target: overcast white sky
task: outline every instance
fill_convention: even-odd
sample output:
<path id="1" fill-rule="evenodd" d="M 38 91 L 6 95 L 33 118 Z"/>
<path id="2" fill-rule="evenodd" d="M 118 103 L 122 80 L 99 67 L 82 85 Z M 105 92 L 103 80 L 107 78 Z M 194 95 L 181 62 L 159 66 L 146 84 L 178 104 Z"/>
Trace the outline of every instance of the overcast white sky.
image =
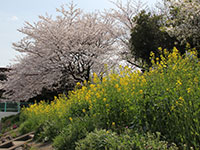
<path id="1" fill-rule="evenodd" d="M 38 15 L 44 15 L 47 11 L 47 13 L 52 15 L 56 15 L 56 8 L 58 8 L 63 4 L 65 4 L 69 2 L 69 0 L 1 0 L 0 11 L 0 67 L 5 67 L 13 63 L 14 63 L 14 59 L 17 54 L 18 56 L 18 53 L 14 51 L 12 47 L 12 43 L 18 41 L 24 36 L 16 30 L 20 28 L 23 27 L 24 22 L 27 21 L 31 22 L 31 23 L 38 20 Z M 75 3 L 82 9 L 86 11 L 102 10 L 104 9 L 111 8 L 114 6 L 107 0 L 74 0 Z M 142 0 L 140 1 L 146 2 L 150 5 L 152 6 L 158 1 L 162 1 L 160 0 Z M 126 2 L 126 0 L 121 1 Z"/>

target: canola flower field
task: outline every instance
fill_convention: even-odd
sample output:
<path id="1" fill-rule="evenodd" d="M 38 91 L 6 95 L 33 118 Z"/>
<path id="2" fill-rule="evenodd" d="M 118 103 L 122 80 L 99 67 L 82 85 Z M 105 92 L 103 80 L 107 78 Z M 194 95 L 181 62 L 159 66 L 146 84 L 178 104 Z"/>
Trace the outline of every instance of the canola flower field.
<path id="1" fill-rule="evenodd" d="M 126 129 L 137 131 L 148 132 L 154 133 L 159 132 L 162 136 L 161 140 L 164 140 L 170 143 L 175 143 L 181 149 L 187 149 L 191 148 L 198 149 L 200 148 L 200 81 L 200 62 L 195 49 L 189 50 L 186 55 L 181 55 L 175 47 L 171 53 L 164 49 L 160 48 L 160 57 L 155 57 L 154 53 L 151 53 L 151 58 L 152 65 L 149 69 L 143 73 L 139 71 L 134 71 L 127 67 L 120 67 L 120 71 L 113 71 L 100 78 L 94 73 L 90 83 L 77 83 L 76 89 L 70 92 L 68 96 L 60 95 L 49 103 L 42 101 L 32 105 L 28 108 L 24 108 L 20 117 L 23 122 L 20 127 L 21 132 L 27 132 L 35 130 L 39 138 L 51 141 L 53 141 L 58 148 L 59 142 L 64 143 L 75 143 L 79 140 L 84 138 L 88 133 L 92 132 L 96 129 L 104 129 L 108 132 L 115 132 L 120 135 L 124 133 Z M 65 139 L 62 139 L 63 133 L 66 133 Z M 67 148 L 75 149 L 75 146 Z"/>

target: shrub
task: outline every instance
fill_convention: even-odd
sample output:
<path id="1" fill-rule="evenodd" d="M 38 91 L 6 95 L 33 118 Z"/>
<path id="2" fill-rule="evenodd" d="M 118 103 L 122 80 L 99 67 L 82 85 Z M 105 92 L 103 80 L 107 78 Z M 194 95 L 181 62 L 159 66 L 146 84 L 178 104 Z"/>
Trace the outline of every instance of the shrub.
<path id="1" fill-rule="evenodd" d="M 111 131 L 101 130 L 95 130 L 95 131 L 88 134 L 85 139 L 79 140 L 76 144 L 76 150 L 132 150 L 130 149 L 138 150 L 151 149 L 168 150 L 166 149 L 174 150 L 178 149 L 173 143 L 170 147 L 167 142 L 161 141 L 160 140 L 160 135 L 158 132 L 157 135 L 151 134 L 150 133 L 144 134 L 132 133 L 127 130 L 127 132 L 121 135 L 117 135 L 117 133 Z"/>
<path id="2" fill-rule="evenodd" d="M 36 124 L 32 122 L 33 121 L 28 120 L 26 121 L 20 125 L 19 130 L 20 133 L 23 134 L 33 131 L 35 131 L 33 130 L 37 128 L 34 126 Z"/>
<path id="3" fill-rule="evenodd" d="M 103 149 L 110 147 L 108 148 L 112 148 L 110 143 L 112 140 L 113 144 L 112 142 L 113 145 L 117 143 L 119 139 L 119 138 L 116 133 L 110 131 L 102 130 L 95 130 L 95 131 L 88 134 L 87 135 L 84 139 L 79 140 L 76 144 L 76 148 L 74 149 L 79 150 L 105 150 Z"/>
<path id="4" fill-rule="evenodd" d="M 162 31 L 161 29 L 164 24 L 164 17 L 161 15 L 157 15 L 149 13 L 148 13 L 143 10 L 138 15 L 133 18 L 134 23 L 135 21 L 135 26 L 133 27 L 131 31 L 130 48 L 132 55 L 133 58 L 137 61 L 138 61 L 142 60 L 142 62 L 146 62 L 148 66 L 151 66 L 151 61 L 149 58 L 151 52 L 153 51 L 158 58 L 159 56 L 159 52 L 157 48 L 161 46 L 161 47 L 166 48 L 169 50 L 173 49 L 174 44 L 177 43 L 177 45 L 175 45 L 180 47 L 180 44 L 178 44 L 178 40 L 174 37 L 170 36 L 166 31 Z M 182 46 L 181 52 L 184 53 L 185 51 L 183 47 Z"/>
<path id="5" fill-rule="evenodd" d="M 19 119 L 20 113 L 19 113 L 15 115 L 9 115 L 11 116 L 4 117 L 1 119 L 1 123 L 4 123 L 9 120 L 11 123 L 12 124 L 19 122 Z"/>
<path id="6" fill-rule="evenodd" d="M 79 140 L 80 139 L 84 138 L 87 134 L 89 132 L 93 131 L 94 129 L 93 123 L 91 119 L 87 116 L 83 118 L 78 118 L 71 120 L 71 124 L 70 124 L 64 128 L 63 129 L 61 133 L 54 139 L 53 143 L 53 147 L 57 150 L 74 150 L 75 148 L 75 142 Z"/>
<path id="7" fill-rule="evenodd" d="M 6 116 L 8 117 L 3 117 L 1 120 L 1 126 L 0 124 L 1 128 L 1 131 L 2 133 L 11 129 L 13 129 L 13 127 L 17 127 L 20 123 L 19 118 L 20 114 L 15 114 L 17 115 Z"/>
<path id="8" fill-rule="evenodd" d="M 34 138 L 38 141 L 47 142 L 47 141 L 51 141 L 52 142 L 55 137 L 59 135 L 61 128 L 62 124 L 60 127 L 59 125 L 61 124 L 55 124 L 57 123 L 53 120 L 46 120 L 46 122 L 45 122 L 39 126 L 36 130 Z"/>

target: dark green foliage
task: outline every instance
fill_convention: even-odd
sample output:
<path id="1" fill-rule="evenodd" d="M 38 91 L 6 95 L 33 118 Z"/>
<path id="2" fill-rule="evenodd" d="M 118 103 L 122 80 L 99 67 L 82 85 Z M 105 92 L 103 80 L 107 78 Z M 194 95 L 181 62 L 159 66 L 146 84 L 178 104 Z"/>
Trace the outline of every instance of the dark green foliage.
<path id="1" fill-rule="evenodd" d="M 86 137 L 87 133 L 93 131 L 94 129 L 93 121 L 88 117 L 87 116 L 83 118 L 77 118 L 72 120 L 71 124 L 70 124 L 64 128 L 60 134 L 54 139 L 54 141 L 53 145 L 56 150 L 74 150 L 75 148 L 75 142 Z"/>
<path id="2" fill-rule="evenodd" d="M 9 117 L 5 117 L 1 119 L 1 123 L 4 123 L 9 120 L 10 121 L 12 122 L 10 123 L 15 123 L 19 121 L 19 119 L 20 113 L 17 113 L 19 114 L 8 116 Z"/>
<path id="3" fill-rule="evenodd" d="M 64 93 L 66 95 L 68 95 L 68 92 L 73 90 L 75 86 L 77 81 L 74 80 L 74 79 L 68 78 L 70 79 L 65 79 L 65 80 L 63 79 L 57 83 L 56 83 L 53 85 L 55 89 L 54 90 L 50 90 L 50 89 L 44 87 L 41 92 L 42 93 L 38 95 L 29 99 L 28 102 L 34 103 L 35 101 L 40 102 L 38 101 L 45 100 L 47 102 L 49 102 L 55 99 L 54 98 L 54 97 Z"/>
<path id="4" fill-rule="evenodd" d="M 156 56 L 159 56 L 158 47 L 167 48 L 168 50 L 172 49 L 177 42 L 176 38 L 170 37 L 168 33 L 165 31 L 161 31 L 160 27 L 161 28 L 163 24 L 162 17 L 163 16 L 155 15 L 151 15 L 151 13 L 147 13 L 143 11 L 132 19 L 134 23 L 135 21 L 136 25 L 132 30 L 131 33 L 130 46 L 131 52 L 136 61 L 142 61 L 142 64 L 146 63 L 149 67 L 151 64 L 151 62 L 149 58 L 150 56 L 150 51 L 154 52 Z M 177 48 L 180 49 L 180 45 L 176 45 Z"/>
<path id="5" fill-rule="evenodd" d="M 58 96 L 59 92 L 58 94 L 58 91 L 54 90 L 54 91 L 46 89 L 47 88 L 43 88 L 41 92 L 42 93 L 34 97 L 29 99 L 28 102 L 34 103 L 36 100 L 38 102 L 42 100 L 48 101 L 52 101 L 54 98 L 54 96 Z"/>
<path id="6" fill-rule="evenodd" d="M 13 125 L 18 126 L 19 126 L 20 122 L 19 118 L 20 114 L 19 112 L 18 114 L 9 116 L 7 117 L 2 118 L 1 121 L 1 133 L 3 133 L 5 131 L 12 129 Z"/>
<path id="7" fill-rule="evenodd" d="M 43 142 L 51 141 L 52 143 L 53 139 L 54 138 L 60 133 L 61 127 L 59 125 L 61 124 L 55 124 L 57 123 L 53 120 L 47 120 L 46 122 L 36 129 L 35 135 L 34 137 L 36 141 Z"/>
<path id="8" fill-rule="evenodd" d="M 155 134 L 157 135 L 148 133 L 146 134 L 140 133 L 140 134 L 130 131 L 132 130 L 127 130 L 124 134 L 118 135 L 114 132 L 103 130 L 95 130 L 95 131 L 88 134 L 85 139 L 79 140 L 76 144 L 76 150 L 137 150 L 152 149 L 157 150 L 157 149 L 161 150 L 165 150 L 169 149 L 170 150 L 174 150 L 179 149 L 173 144 L 169 145 L 167 142 L 163 141 L 160 140 L 160 135 L 159 133 Z"/>
<path id="9" fill-rule="evenodd" d="M 95 130 L 95 131 L 88 134 L 87 134 L 86 138 L 83 139 L 78 141 L 76 144 L 76 150 L 105 150 L 106 148 L 109 149 L 109 148 L 112 149 L 115 144 L 119 142 L 119 138 L 117 134 L 115 133 L 110 132 L 112 131 L 100 130 Z M 111 145 L 112 143 L 113 145 L 112 147 Z M 115 148 L 117 148 L 116 146 Z"/>
<path id="10" fill-rule="evenodd" d="M 32 131 L 36 130 L 36 128 L 32 122 L 30 121 L 26 121 L 21 124 L 20 125 L 19 130 L 20 134 L 25 134 Z"/>

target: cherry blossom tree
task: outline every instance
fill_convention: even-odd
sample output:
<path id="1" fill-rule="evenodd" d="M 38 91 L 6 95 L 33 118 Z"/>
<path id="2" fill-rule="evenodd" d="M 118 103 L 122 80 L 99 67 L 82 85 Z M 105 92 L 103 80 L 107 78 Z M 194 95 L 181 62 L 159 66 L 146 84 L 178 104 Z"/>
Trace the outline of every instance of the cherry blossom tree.
<path id="1" fill-rule="evenodd" d="M 122 47 L 123 52 L 128 52 L 130 49 L 129 45 L 130 47 L 129 41 L 131 37 L 131 30 L 135 27 L 136 23 L 133 20 L 133 18 L 143 10 L 146 9 L 148 9 L 146 4 L 142 2 L 139 0 L 127 0 L 126 3 L 124 3 L 120 0 L 116 0 L 118 1 L 111 1 L 115 6 L 117 8 L 113 9 L 110 9 L 110 11 L 104 13 L 116 23 L 114 25 L 118 30 L 114 32 L 111 31 L 112 34 L 115 35 L 118 40 L 118 41 L 123 48 Z"/>
<path id="2" fill-rule="evenodd" d="M 68 5 L 67 9 L 63 6 L 57 10 L 60 14 L 55 18 L 47 14 L 44 16 L 39 16 L 39 21 L 32 24 L 27 21 L 23 28 L 18 30 L 26 36 L 18 42 L 13 44 L 15 50 L 22 53 L 22 57 L 18 58 L 17 63 L 10 67 L 12 68 L 8 75 L 8 81 L 4 84 L 5 94 L 9 100 L 20 101 L 25 101 L 38 95 L 45 89 L 48 89 L 54 91 L 58 91 L 58 93 L 66 92 L 75 85 L 76 82 L 83 82 L 84 80 L 88 81 L 92 72 L 96 72 L 99 74 L 103 72 L 104 64 L 109 64 L 109 67 L 117 63 L 120 56 L 114 55 L 121 50 L 126 51 L 128 48 L 128 41 L 130 37 L 130 30 L 133 25 L 132 18 L 139 10 L 140 5 L 136 5 L 128 1 L 125 6 L 119 1 L 114 5 L 118 6 L 116 10 L 106 11 L 102 13 L 101 12 L 85 13 L 74 5 L 73 2 Z"/>
<path id="3" fill-rule="evenodd" d="M 43 88 L 53 89 L 64 88 L 70 84 L 74 85 L 75 82 L 82 82 L 85 80 L 89 80 L 91 72 L 97 70 L 103 66 L 103 61 L 101 56 L 115 49 L 113 45 L 116 40 L 110 33 L 111 30 L 115 30 L 113 25 L 113 21 L 109 20 L 105 17 L 103 17 L 98 13 L 84 13 L 72 3 L 65 10 L 64 6 L 57 10 L 61 15 L 57 16 L 55 19 L 47 14 L 46 16 L 39 16 L 40 20 L 32 24 L 26 21 L 26 25 L 22 29 L 18 30 L 26 36 L 23 39 L 17 43 L 13 43 L 15 50 L 16 50 L 24 54 L 18 61 L 18 63 L 13 65 L 8 80 L 5 85 L 6 93 L 9 98 L 16 101 L 25 100 L 40 94 Z M 98 59 L 100 56 L 101 60 Z"/>
<path id="4" fill-rule="evenodd" d="M 123 64 L 125 64 L 134 69 L 142 68 L 141 67 L 141 65 L 134 58 L 131 52 L 131 43 L 130 45 L 131 33 L 132 29 L 135 28 L 136 24 L 136 22 L 132 19 L 136 16 L 143 10 L 148 10 L 148 9 L 147 5 L 140 0 L 127 0 L 126 3 L 124 3 L 120 0 L 116 0 L 118 1 L 111 1 L 115 6 L 117 8 L 113 9 L 106 13 L 107 16 L 114 20 L 115 24 L 114 24 L 118 30 L 118 32 L 111 32 L 114 36 L 116 33 L 116 35 L 120 49 L 119 50 L 120 55 L 124 61 L 123 60 Z"/>
<path id="5" fill-rule="evenodd" d="M 7 79 L 6 72 L 10 71 L 9 70 L 9 68 L 2 68 L 1 66 L 0 71 L 0 101 L 5 98 L 3 97 L 2 96 L 5 91 L 3 88 L 3 85 Z"/>
<path id="6" fill-rule="evenodd" d="M 181 41 L 182 44 L 186 44 L 188 42 L 192 47 L 196 47 L 198 50 L 200 47 L 200 34 L 199 36 L 200 28 L 200 1 L 198 0 L 169 0 L 165 1 L 165 7 L 168 8 L 169 20 L 168 18 L 166 30 L 171 36 L 173 36 L 177 37 L 179 41 Z"/>

